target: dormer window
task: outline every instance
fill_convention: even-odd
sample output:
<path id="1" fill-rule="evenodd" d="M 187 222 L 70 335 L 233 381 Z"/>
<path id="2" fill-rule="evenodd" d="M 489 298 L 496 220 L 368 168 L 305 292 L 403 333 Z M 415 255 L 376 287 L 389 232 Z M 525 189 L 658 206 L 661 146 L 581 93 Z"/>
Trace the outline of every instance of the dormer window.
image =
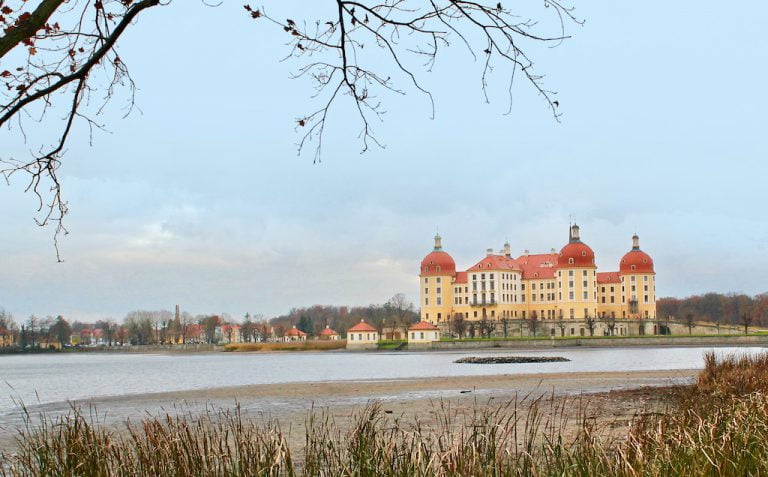
<path id="1" fill-rule="evenodd" d="M 440 272 L 441 267 L 439 266 L 436 267 L 436 272 Z"/>
<path id="2" fill-rule="evenodd" d="M 586 256 L 586 254 L 587 256 L 586 251 L 583 251 L 581 252 L 582 256 Z"/>
<path id="3" fill-rule="evenodd" d="M 574 264 L 574 260 L 573 258 L 569 258 L 569 264 Z"/>
<path id="4" fill-rule="evenodd" d="M 635 265 L 631 265 L 631 269 L 633 272 L 636 268 L 636 267 Z"/>

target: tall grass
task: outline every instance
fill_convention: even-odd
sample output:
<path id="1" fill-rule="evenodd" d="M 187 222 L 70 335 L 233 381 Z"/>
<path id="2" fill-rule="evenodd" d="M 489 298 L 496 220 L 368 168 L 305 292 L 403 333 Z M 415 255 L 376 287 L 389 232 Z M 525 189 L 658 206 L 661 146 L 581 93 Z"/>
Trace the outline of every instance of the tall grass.
<path id="1" fill-rule="evenodd" d="M 387 414 L 380 403 L 372 402 L 355 413 L 350 424 L 339 426 L 327 411 L 311 411 L 308 416 L 302 448 L 293 450 L 284 431 L 275 422 L 257 423 L 235 410 L 150 418 L 127 426 L 127 431 L 116 431 L 75 409 L 57 420 L 30 421 L 18 437 L 16 452 L 1 456 L 0 475 L 15 476 L 188 476 L 438 476 L 668 476 L 729 476 L 768 475 L 768 355 L 717 357 L 706 355 L 706 366 L 693 386 L 679 387 L 677 397 L 667 412 L 638 415 L 625 435 L 615 435 L 597 423 L 585 402 L 578 399 L 526 398 L 499 405 L 476 405 L 462 413 L 445 401 L 435 402 L 429 415 L 417 419 Z"/>

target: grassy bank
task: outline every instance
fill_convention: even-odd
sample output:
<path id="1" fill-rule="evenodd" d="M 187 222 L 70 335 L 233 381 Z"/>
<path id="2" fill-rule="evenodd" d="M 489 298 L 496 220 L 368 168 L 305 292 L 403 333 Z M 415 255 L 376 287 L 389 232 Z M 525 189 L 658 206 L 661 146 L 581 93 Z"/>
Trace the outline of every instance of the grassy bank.
<path id="1" fill-rule="evenodd" d="M 0 475 L 18 476 L 69 475 L 175 476 L 180 475 L 219 476 L 533 476 L 673 476 L 710 475 L 725 476 L 768 475 L 768 355 L 753 357 L 734 356 L 718 361 L 710 354 L 694 385 L 674 388 L 668 410 L 637 415 L 626 433 L 619 434 L 597 424 L 587 402 L 577 399 L 554 405 L 545 398 L 516 400 L 500 405 L 479 405 L 460 413 L 445 402 L 436 402 L 430 414 L 418 420 L 389 415 L 375 402 L 358 411 L 349 425 L 340 427 L 328 413 L 314 412 L 308 414 L 304 449 L 290 449 L 284 431 L 275 423 L 258 424 L 238 411 L 150 418 L 128 425 L 128 432 L 119 433 L 74 410 L 68 417 L 30 425 L 18 438 L 18 451 L 2 457 Z M 576 420 L 575 431 L 566 432 L 568 420 Z"/>
<path id="2" fill-rule="evenodd" d="M 346 341 L 342 340 L 309 340 L 301 342 L 284 342 L 240 343 L 228 344 L 224 346 L 224 351 L 233 352 L 281 351 L 318 351 L 342 349 L 346 347 Z"/>

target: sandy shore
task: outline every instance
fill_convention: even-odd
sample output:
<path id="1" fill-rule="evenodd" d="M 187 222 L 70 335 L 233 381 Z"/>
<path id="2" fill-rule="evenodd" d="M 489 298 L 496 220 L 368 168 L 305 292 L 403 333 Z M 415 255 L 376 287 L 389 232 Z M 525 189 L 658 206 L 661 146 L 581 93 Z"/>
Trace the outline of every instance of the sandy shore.
<path id="1" fill-rule="evenodd" d="M 440 399 L 459 412 L 477 406 L 548 395 L 560 400 L 582 396 L 581 401 L 589 402 L 597 420 L 625 423 L 636 413 L 659 404 L 656 389 L 692 381 L 697 370 L 677 370 L 673 371 L 600 372 L 530 374 L 366 381 L 342 381 L 257 385 L 129 395 L 80 401 L 73 403 L 85 409 L 94 408 L 102 420 L 120 429 L 126 420 L 135 422 L 148 415 L 184 412 L 195 414 L 210 409 L 229 409 L 239 405 L 244 414 L 251 418 L 278 421 L 283 429 L 288 429 L 297 446 L 302 442 L 305 418 L 312 408 L 326 410 L 341 427 L 348 423 L 353 414 L 372 400 L 380 401 L 388 413 L 403 417 L 426 416 Z M 50 415 L 58 415 L 68 411 L 70 402 L 28 406 L 33 413 L 44 412 Z M 5 416 L 4 428 L 9 431 L 22 425 L 20 416 Z M 11 444 L 12 432 L 0 432 L 0 449 L 7 449 Z"/>

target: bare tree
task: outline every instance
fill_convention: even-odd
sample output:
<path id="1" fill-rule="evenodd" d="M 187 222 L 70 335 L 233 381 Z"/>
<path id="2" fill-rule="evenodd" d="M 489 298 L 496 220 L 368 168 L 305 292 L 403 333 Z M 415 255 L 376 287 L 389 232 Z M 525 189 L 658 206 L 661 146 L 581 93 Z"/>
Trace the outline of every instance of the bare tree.
<path id="1" fill-rule="evenodd" d="M 615 315 L 612 314 L 604 316 L 602 321 L 604 322 L 609 331 L 609 335 L 612 336 L 614 335 L 614 331 L 616 326 L 616 320 Z"/>
<path id="2" fill-rule="evenodd" d="M 538 318 L 537 314 L 534 310 L 533 313 L 532 311 L 528 320 L 528 327 L 530 332 L 533 337 L 536 337 L 536 335 L 538 327 Z"/>
<path id="3" fill-rule="evenodd" d="M 451 322 L 451 326 L 452 330 L 456 333 L 457 337 L 460 339 L 464 337 L 467 330 L 467 324 L 462 313 L 455 313 Z"/>
<path id="4" fill-rule="evenodd" d="M 589 332 L 589 336 L 594 336 L 594 332 L 596 324 L 595 318 L 594 318 L 588 314 L 585 317 L 585 324 Z"/>
<path id="5" fill-rule="evenodd" d="M 502 329 L 504 338 L 508 338 L 508 334 L 509 320 L 505 315 L 500 321 L 502 325 Z"/>
<path id="6" fill-rule="evenodd" d="M 481 337 L 490 338 L 497 325 L 495 321 L 490 320 L 487 316 L 484 316 L 478 324 L 479 329 Z"/>
<path id="7" fill-rule="evenodd" d="M 689 331 L 689 335 L 693 334 L 692 333 L 692 329 L 694 325 L 695 321 L 695 316 L 694 314 L 689 312 L 685 314 L 684 320 L 687 327 Z"/>
<path id="8" fill-rule="evenodd" d="M 406 295 L 402 293 L 396 293 L 385 305 L 385 307 L 392 316 L 393 329 L 399 326 L 407 326 L 412 322 L 411 318 L 414 317 L 414 305 L 411 301 L 407 300 Z"/>
<path id="9" fill-rule="evenodd" d="M 560 336 L 565 336 L 565 321 L 563 321 L 563 317 L 561 315 L 560 319 L 557 320 L 557 327 L 560 328 Z"/>
<path id="10" fill-rule="evenodd" d="M 744 327 L 744 334 L 747 335 L 749 330 L 749 326 L 752 324 L 753 320 L 753 315 L 749 314 L 751 313 L 742 313 L 741 318 L 741 323 Z"/>
<path id="11" fill-rule="evenodd" d="M 560 117 L 555 92 L 543 86 L 543 76 L 535 71 L 530 51 L 536 45 L 556 46 L 568 37 L 566 26 L 579 23 L 570 7 L 560 0 L 547 0 L 543 6 L 549 14 L 538 20 L 522 18 L 501 3 L 490 1 L 436 0 L 329 0 L 321 18 L 295 20 L 245 5 L 246 14 L 256 21 L 265 21 L 282 29 L 289 40 L 287 57 L 300 62 L 294 78 L 309 78 L 315 89 L 313 97 L 321 106 L 296 118 L 296 129 L 303 131 L 298 146 L 300 152 L 308 142 L 315 142 L 314 159 L 319 160 L 325 128 L 333 105 L 347 98 L 360 122 L 359 135 L 363 152 L 373 144 L 382 145 L 373 133 L 373 124 L 385 114 L 381 94 L 403 95 L 409 90 L 424 94 L 434 117 L 434 102 L 431 94 L 417 78 L 419 69 L 432 70 L 439 52 L 453 43 L 461 44 L 481 66 L 479 86 L 488 102 L 488 82 L 490 71 L 507 71 L 510 109 L 513 80 L 521 78 L 542 98 L 556 120 Z M 128 112 L 133 108 L 135 86 L 124 59 L 116 51 L 121 38 L 143 12 L 159 5 L 173 5 L 156 0 L 39 0 L 30 2 L 30 11 L 25 0 L 3 0 L 1 22 L 5 27 L 0 38 L 0 78 L 5 86 L 0 93 L 0 127 L 22 136 L 26 123 L 38 121 L 43 134 L 53 134 L 53 140 L 42 140 L 28 159 L 0 158 L 7 165 L 2 171 L 7 179 L 18 172 L 28 176 L 28 190 L 37 195 L 40 214 L 39 225 L 55 224 L 54 241 L 58 257 L 57 237 L 66 231 L 62 221 L 68 210 L 57 172 L 75 121 L 82 121 L 92 132 L 104 126 L 95 119 L 121 87 L 127 91 Z"/>

